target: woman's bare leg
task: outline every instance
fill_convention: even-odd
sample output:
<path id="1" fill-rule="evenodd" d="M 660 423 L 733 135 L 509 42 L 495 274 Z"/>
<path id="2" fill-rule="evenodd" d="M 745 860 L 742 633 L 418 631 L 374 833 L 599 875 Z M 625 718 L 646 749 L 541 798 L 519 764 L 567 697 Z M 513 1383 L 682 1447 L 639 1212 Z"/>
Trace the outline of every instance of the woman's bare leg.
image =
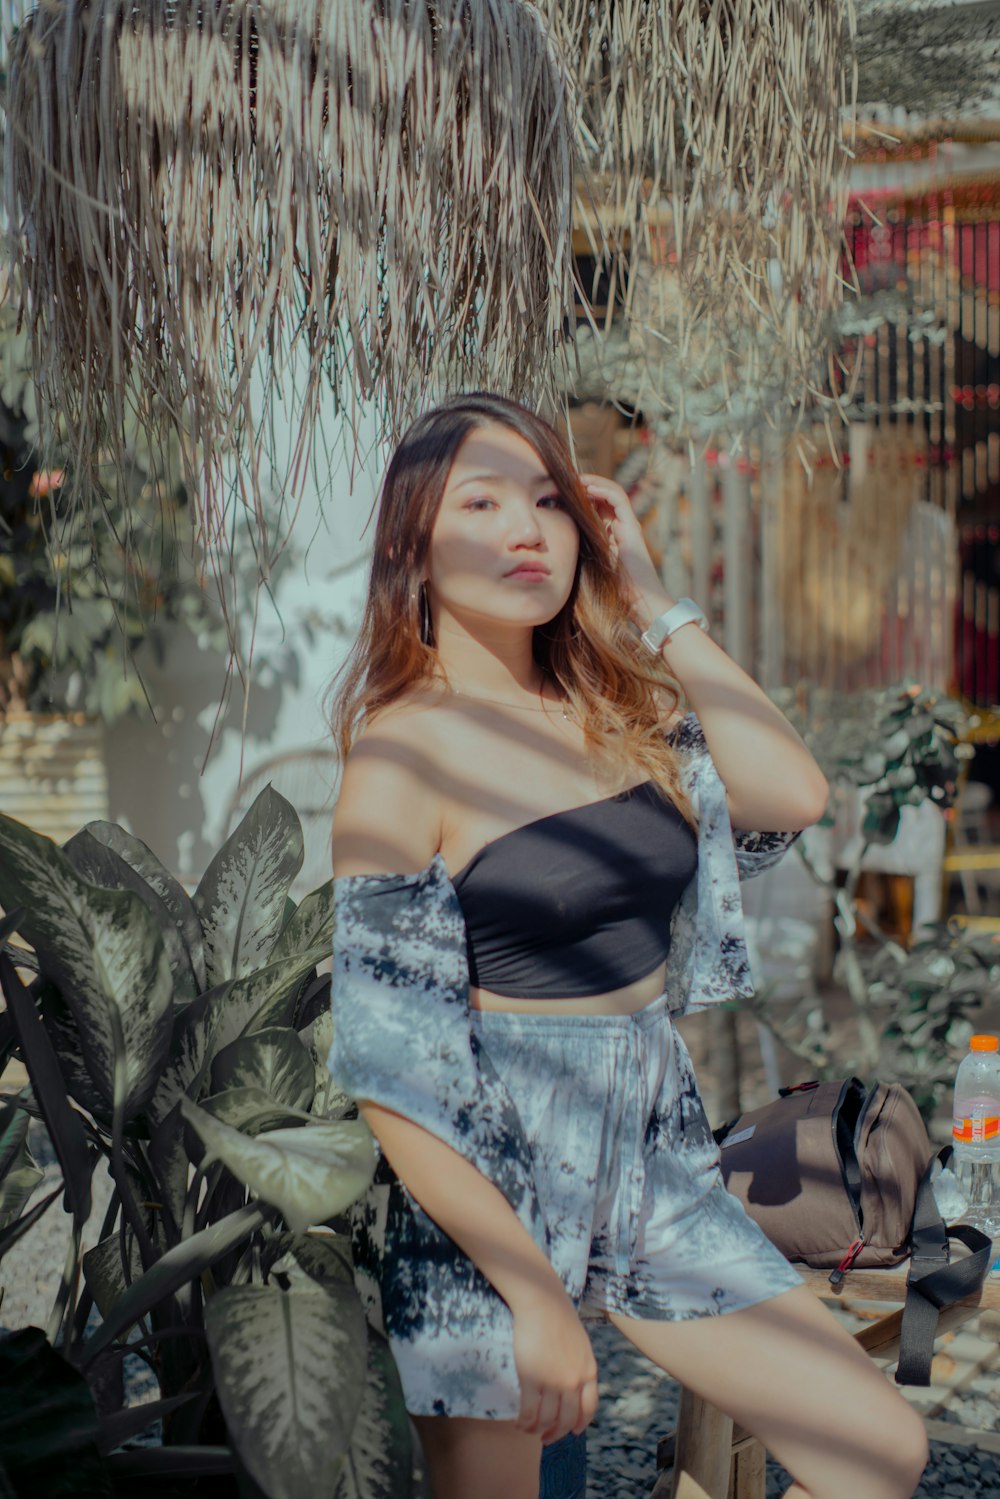
<path id="1" fill-rule="evenodd" d="M 610 1320 L 648 1358 L 752 1432 L 796 1480 L 785 1499 L 910 1499 L 928 1458 L 924 1423 L 813 1293 L 803 1285 L 740 1311 L 684 1322 L 637 1320 L 611 1313 Z"/>
<path id="2" fill-rule="evenodd" d="M 522 1431 L 512 1422 L 470 1418 L 413 1416 L 425 1455 L 433 1499 L 508 1499 L 538 1499 L 542 1444 L 539 1437 Z"/>

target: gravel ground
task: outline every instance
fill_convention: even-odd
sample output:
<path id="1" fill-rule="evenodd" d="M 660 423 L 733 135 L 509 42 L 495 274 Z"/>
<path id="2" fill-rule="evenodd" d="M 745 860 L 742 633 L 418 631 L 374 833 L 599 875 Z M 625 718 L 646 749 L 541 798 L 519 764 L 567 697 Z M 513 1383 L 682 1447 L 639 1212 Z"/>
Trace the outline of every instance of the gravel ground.
<path id="1" fill-rule="evenodd" d="M 56 1199 L 36 1225 L 18 1241 L 0 1263 L 0 1284 L 3 1288 L 3 1299 L 0 1305 L 0 1322 L 6 1331 L 32 1325 L 45 1329 L 62 1276 L 69 1240 L 69 1216 L 63 1211 L 60 1199 Z M 32 1121 L 29 1134 L 29 1146 L 36 1162 L 46 1173 L 31 1201 L 36 1201 L 53 1189 L 62 1178 L 44 1127 L 38 1121 Z M 96 1242 L 110 1198 L 112 1185 L 109 1175 L 99 1167 L 93 1179 L 91 1216 L 83 1234 L 83 1250 L 87 1250 Z"/>

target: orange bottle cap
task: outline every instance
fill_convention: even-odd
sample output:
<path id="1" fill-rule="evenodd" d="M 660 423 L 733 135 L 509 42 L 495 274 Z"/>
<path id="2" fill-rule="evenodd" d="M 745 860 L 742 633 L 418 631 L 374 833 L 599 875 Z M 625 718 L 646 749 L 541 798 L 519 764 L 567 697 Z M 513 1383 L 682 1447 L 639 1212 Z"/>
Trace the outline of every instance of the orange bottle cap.
<path id="1" fill-rule="evenodd" d="M 1000 1049 L 1000 1039 L 995 1035 L 987 1035 L 975 1035 L 970 1038 L 969 1044 L 970 1050 L 978 1052 L 992 1052 Z"/>

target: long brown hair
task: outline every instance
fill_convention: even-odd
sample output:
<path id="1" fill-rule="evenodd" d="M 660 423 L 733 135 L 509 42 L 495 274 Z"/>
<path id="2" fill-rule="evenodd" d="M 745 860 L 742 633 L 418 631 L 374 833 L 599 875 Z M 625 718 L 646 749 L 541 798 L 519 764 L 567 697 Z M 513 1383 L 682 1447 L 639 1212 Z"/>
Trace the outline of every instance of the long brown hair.
<path id="1" fill-rule="evenodd" d="M 664 737 L 662 718 L 677 706 L 678 692 L 664 665 L 651 658 L 630 625 L 627 601 L 606 534 L 560 434 L 542 418 L 506 398 L 484 393 L 456 396 L 415 420 L 400 443 L 383 479 L 365 612 L 355 645 L 331 685 L 333 734 L 343 761 L 363 726 L 415 684 L 441 676 L 437 652 L 422 617 L 418 585 L 428 553 L 431 534 L 452 465 L 462 442 L 474 428 L 498 422 L 522 436 L 538 453 L 579 530 L 579 556 L 568 600 L 553 619 L 534 629 L 533 651 L 537 663 L 561 686 L 584 731 L 584 746 L 623 780 L 630 767 L 641 767 L 689 817 L 690 810 L 680 789 L 676 756 Z"/>

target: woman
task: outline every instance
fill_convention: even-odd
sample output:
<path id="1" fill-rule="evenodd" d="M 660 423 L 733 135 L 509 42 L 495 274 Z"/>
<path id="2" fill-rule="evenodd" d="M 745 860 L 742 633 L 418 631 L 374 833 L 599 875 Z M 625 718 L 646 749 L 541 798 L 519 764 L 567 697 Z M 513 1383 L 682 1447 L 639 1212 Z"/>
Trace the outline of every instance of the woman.
<path id="1" fill-rule="evenodd" d="M 541 1445 L 585 1428 L 597 1408 L 597 1369 L 582 1318 L 608 1318 L 648 1357 L 746 1425 L 795 1476 L 796 1499 L 907 1499 L 927 1458 L 922 1424 L 721 1185 L 715 1149 L 673 1014 L 750 992 L 736 876 L 768 865 L 824 810 L 828 786 L 800 739 L 769 699 L 702 630 L 696 607 L 666 597 L 623 489 L 609 480 L 575 473 L 565 444 L 547 424 L 512 402 L 480 395 L 454 399 L 416 422 L 393 457 L 383 486 L 365 620 L 340 690 L 337 731 L 345 763 L 333 834 L 336 909 L 333 1078 L 355 1098 L 380 1147 L 379 1172 L 355 1213 L 356 1276 L 372 1317 L 386 1329 L 427 1457 L 435 1499 L 536 1499 Z M 676 682 L 694 711 L 680 715 Z"/>

